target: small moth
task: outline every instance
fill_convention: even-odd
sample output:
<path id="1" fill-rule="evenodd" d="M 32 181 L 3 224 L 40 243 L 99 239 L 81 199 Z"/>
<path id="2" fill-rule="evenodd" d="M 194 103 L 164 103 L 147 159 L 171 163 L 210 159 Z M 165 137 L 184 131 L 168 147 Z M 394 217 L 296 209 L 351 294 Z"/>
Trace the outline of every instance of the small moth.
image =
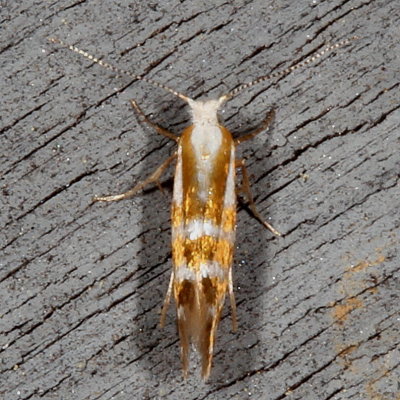
<path id="1" fill-rule="evenodd" d="M 178 147 L 175 153 L 161 164 L 146 180 L 140 182 L 131 189 L 122 194 L 94 198 L 94 201 L 110 202 L 129 198 L 151 183 L 159 184 L 159 180 L 164 170 L 174 161 L 176 162 L 171 212 L 172 216 L 172 251 L 173 267 L 166 296 L 161 314 L 161 326 L 163 326 L 171 296 L 175 299 L 181 348 L 181 356 L 184 378 L 188 376 L 190 344 L 194 344 L 201 357 L 202 365 L 201 375 L 204 380 L 209 379 L 217 328 L 226 296 L 228 293 L 232 312 L 232 328 L 236 330 L 236 308 L 233 289 L 232 272 L 236 222 L 236 203 L 235 170 L 240 167 L 243 180 L 242 189 L 247 196 L 252 213 L 261 223 L 275 235 L 280 236 L 278 231 L 261 218 L 254 205 L 244 161 L 235 159 L 236 146 L 267 129 L 274 117 L 274 110 L 270 111 L 260 127 L 236 139 L 231 134 L 218 120 L 218 111 L 224 103 L 244 90 L 269 79 L 281 77 L 318 59 L 326 53 L 345 45 L 357 37 L 353 37 L 329 46 L 308 58 L 284 70 L 260 77 L 251 82 L 242 84 L 217 99 L 205 100 L 194 100 L 185 95 L 149 78 L 118 68 L 58 39 L 50 38 L 51 42 L 59 44 L 114 72 L 126 75 L 136 80 L 140 80 L 167 91 L 186 102 L 190 106 L 192 117 L 192 124 L 185 129 L 181 136 L 177 136 L 147 119 L 135 101 L 131 101 L 133 108 L 160 134 L 177 142 Z"/>

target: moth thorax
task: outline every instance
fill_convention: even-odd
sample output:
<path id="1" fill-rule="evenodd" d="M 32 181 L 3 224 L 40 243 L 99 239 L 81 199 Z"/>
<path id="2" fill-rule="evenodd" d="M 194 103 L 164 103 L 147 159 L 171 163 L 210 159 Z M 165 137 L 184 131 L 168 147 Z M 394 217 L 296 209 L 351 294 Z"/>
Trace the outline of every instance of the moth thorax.
<path id="1" fill-rule="evenodd" d="M 217 114 L 218 109 L 221 104 L 219 100 L 198 101 L 190 100 L 189 104 L 191 108 L 193 117 L 193 124 L 190 136 L 190 142 L 194 157 L 194 164 L 196 167 L 196 175 L 195 180 L 197 183 L 197 195 L 202 201 L 206 201 L 209 196 L 209 187 L 212 174 L 216 167 L 215 163 L 218 155 L 222 151 L 221 147 L 223 142 L 223 134 L 218 123 Z"/>

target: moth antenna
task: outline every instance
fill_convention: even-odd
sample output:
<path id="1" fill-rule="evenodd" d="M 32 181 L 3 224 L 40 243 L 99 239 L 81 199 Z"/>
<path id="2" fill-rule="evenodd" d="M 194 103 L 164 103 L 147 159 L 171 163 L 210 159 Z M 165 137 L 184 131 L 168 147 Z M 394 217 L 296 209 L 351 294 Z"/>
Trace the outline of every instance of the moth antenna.
<path id="1" fill-rule="evenodd" d="M 220 97 L 220 101 L 224 102 L 230 99 L 238 94 L 245 89 L 249 88 L 261 82 L 272 79 L 282 77 L 289 74 L 294 71 L 314 62 L 315 62 L 324 55 L 329 52 L 336 49 L 346 45 L 350 43 L 351 41 L 359 39 L 357 35 L 340 41 L 334 44 L 326 46 L 324 49 L 307 58 L 303 61 L 301 61 L 283 70 L 279 71 L 263 76 L 262 76 L 251 82 L 242 84 L 226 94 Z"/>
<path id="2" fill-rule="evenodd" d="M 80 55 L 101 66 L 114 72 L 128 76 L 133 79 L 142 81 L 150 84 L 154 86 L 165 90 L 169 92 L 183 100 L 188 103 L 192 100 L 183 94 L 170 88 L 169 87 L 150 78 L 147 78 L 133 73 L 121 68 L 108 63 L 84 51 L 73 45 L 68 44 L 57 38 L 49 38 L 48 40 L 52 43 L 58 44 Z"/>

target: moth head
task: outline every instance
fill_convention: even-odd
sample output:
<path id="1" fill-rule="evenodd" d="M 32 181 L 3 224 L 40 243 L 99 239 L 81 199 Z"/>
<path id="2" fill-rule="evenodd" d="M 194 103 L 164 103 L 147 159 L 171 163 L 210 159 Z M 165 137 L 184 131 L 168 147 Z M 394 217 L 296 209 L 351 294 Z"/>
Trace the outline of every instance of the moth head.
<path id="1" fill-rule="evenodd" d="M 221 96 L 219 99 L 203 100 L 196 100 L 188 99 L 188 103 L 191 109 L 193 121 L 193 123 L 199 122 L 203 122 L 218 124 L 218 118 L 217 114 L 219 109 L 225 100 Z"/>

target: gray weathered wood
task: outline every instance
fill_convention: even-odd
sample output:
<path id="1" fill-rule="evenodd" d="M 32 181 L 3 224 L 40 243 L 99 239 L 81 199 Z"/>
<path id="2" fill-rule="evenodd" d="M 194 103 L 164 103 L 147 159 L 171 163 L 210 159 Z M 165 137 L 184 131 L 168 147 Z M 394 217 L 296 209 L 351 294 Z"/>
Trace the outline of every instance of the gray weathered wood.
<path id="1" fill-rule="evenodd" d="M 2 32 L 0 39 L 1 89 L 1 155 L 0 355 L 0 399 L 245 399 L 399 399 L 400 354 L 399 347 L 399 129 L 399 9 L 397 1 L 216 1 L 88 1 L 36 2 L 5 2 L 0 9 Z M 260 122 L 272 106 L 278 115 L 271 131 L 242 146 L 252 180 L 257 206 L 286 237 L 276 239 L 240 207 L 234 276 L 238 306 L 239 332 L 231 333 L 228 306 L 221 322 L 211 378 L 207 384 L 200 383 L 194 357 L 189 381 L 182 381 L 173 306 L 163 331 L 157 325 L 170 271 L 169 194 L 151 189 L 131 200 L 108 205 L 90 204 L 93 195 L 121 192 L 150 173 L 172 152 L 174 145 L 139 122 L 128 104 L 133 97 L 157 122 L 178 133 L 190 120 L 184 103 L 157 89 L 114 75 L 45 40 L 54 35 L 130 70 L 156 79 L 191 96 L 215 96 L 260 75 L 289 66 L 328 43 L 358 34 L 362 39 L 321 59 L 317 64 L 282 79 L 254 87 L 227 104 L 221 116 L 230 130 L 240 133 Z"/>

